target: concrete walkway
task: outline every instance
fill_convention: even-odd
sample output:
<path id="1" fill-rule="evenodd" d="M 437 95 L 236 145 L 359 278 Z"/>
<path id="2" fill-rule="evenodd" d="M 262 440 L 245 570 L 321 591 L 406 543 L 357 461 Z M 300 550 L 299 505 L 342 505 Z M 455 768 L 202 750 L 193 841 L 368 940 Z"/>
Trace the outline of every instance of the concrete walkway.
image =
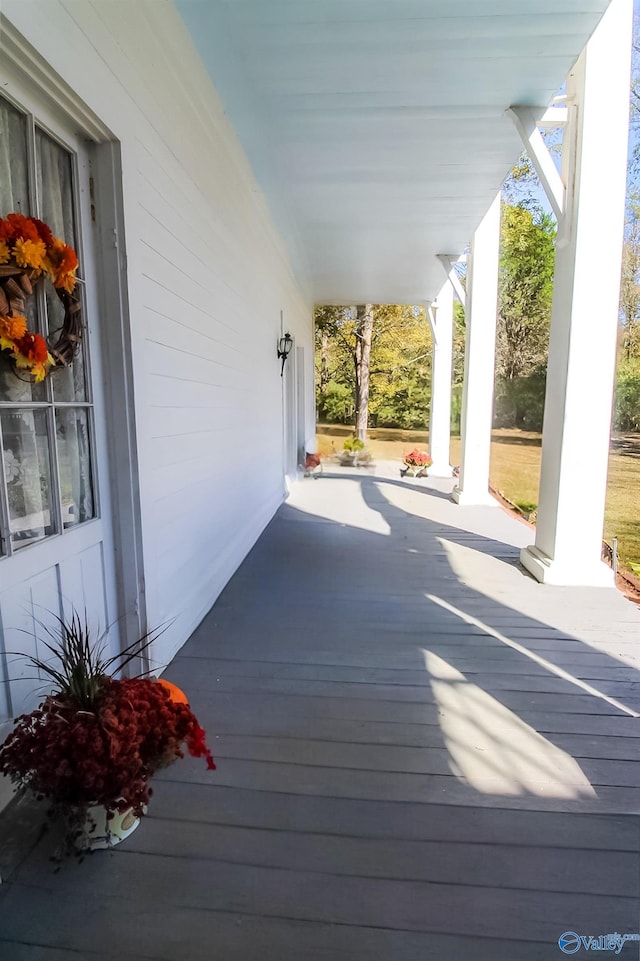
<path id="1" fill-rule="evenodd" d="M 591 936 L 640 932 L 640 737 L 639 610 L 615 591 L 541 587 L 518 567 L 518 549 L 531 541 L 531 531 L 498 508 L 460 508 L 449 502 L 450 481 L 400 480 L 396 467 L 345 471 L 301 482 L 166 675 L 188 691 L 220 764 L 214 775 L 190 758 L 159 777 L 149 815 L 125 845 L 52 872 L 46 837 L 0 891 L 0 958 L 4 961 L 343 961 L 559 961 L 562 932 Z M 638 961 L 639 942 L 628 941 L 617 957 Z"/>

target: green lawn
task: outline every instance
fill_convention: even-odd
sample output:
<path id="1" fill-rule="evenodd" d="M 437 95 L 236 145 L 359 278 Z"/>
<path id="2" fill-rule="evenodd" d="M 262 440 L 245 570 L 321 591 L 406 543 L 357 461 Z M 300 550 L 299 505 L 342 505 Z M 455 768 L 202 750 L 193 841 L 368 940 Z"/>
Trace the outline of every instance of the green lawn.
<path id="1" fill-rule="evenodd" d="M 621 565 L 633 569 L 634 565 L 639 568 L 635 573 L 640 573 L 640 435 L 624 435 L 613 439 L 609 462 L 609 478 L 604 537 L 610 543 L 613 537 L 617 537 Z M 514 430 L 497 430 L 493 432 L 491 466 L 491 485 L 524 510 L 533 510 L 537 504 L 540 463 L 541 435 Z M 368 447 L 376 459 L 400 459 L 414 446 L 426 447 L 428 443 L 428 432 L 378 428 L 369 431 Z M 352 433 L 351 428 L 335 425 L 319 425 L 317 440 L 320 453 L 327 455 L 342 448 L 343 440 Z M 451 447 L 452 464 L 459 464 L 460 438 L 453 437 Z"/>

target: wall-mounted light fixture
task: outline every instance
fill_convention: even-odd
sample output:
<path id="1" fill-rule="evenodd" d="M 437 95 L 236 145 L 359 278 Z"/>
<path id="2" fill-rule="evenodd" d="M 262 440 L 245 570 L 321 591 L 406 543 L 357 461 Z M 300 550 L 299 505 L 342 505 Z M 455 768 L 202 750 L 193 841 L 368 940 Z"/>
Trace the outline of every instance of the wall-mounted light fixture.
<path id="1" fill-rule="evenodd" d="M 284 367 L 286 360 L 290 353 L 293 346 L 293 339 L 288 331 L 279 341 L 277 353 L 278 358 L 282 360 L 281 377 L 283 376 Z"/>

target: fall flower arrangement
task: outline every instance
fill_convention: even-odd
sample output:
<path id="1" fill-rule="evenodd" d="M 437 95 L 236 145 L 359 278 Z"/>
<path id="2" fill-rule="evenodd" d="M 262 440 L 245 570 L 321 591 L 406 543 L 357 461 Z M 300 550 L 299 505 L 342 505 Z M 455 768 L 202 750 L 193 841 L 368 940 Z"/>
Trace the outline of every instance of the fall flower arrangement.
<path id="1" fill-rule="evenodd" d="M 426 452 L 416 448 L 404 456 L 404 468 L 400 470 L 401 476 L 409 475 L 418 477 L 425 476 L 428 468 L 433 462 L 431 456 Z"/>
<path id="2" fill-rule="evenodd" d="M 313 452 L 305 452 L 305 462 L 302 469 L 306 477 L 311 476 L 317 479 L 318 475 L 323 471 L 321 456 L 317 453 Z"/>
<path id="3" fill-rule="evenodd" d="M 127 648 L 119 657 L 103 658 L 104 644 L 92 644 L 87 627 L 75 613 L 70 623 L 59 621 L 51 642 L 45 645 L 54 658 L 47 662 L 30 660 L 56 682 L 56 690 L 44 699 L 37 710 L 19 717 L 0 751 L 0 771 L 19 786 L 32 790 L 38 797 L 50 800 L 56 812 L 64 815 L 71 843 L 81 836 L 89 812 L 96 804 L 105 807 L 108 818 L 129 809 L 136 818 L 144 814 L 152 792 L 148 782 L 155 772 L 184 756 L 183 745 L 192 756 L 205 758 L 208 769 L 216 769 L 204 733 L 180 689 L 165 681 L 142 677 L 117 679 L 113 675 L 151 644 L 151 634 Z"/>
<path id="4" fill-rule="evenodd" d="M 403 459 L 406 466 L 425 469 L 432 465 L 432 457 L 427 453 L 416 448 L 405 455 Z"/>
<path id="5" fill-rule="evenodd" d="M 54 236 L 47 224 L 35 218 L 27 217 L 19 213 L 11 213 L 5 218 L 0 218 L 0 350 L 6 352 L 18 371 L 24 372 L 36 382 L 43 380 L 52 369 L 70 364 L 79 346 L 82 330 L 80 302 L 73 294 L 76 284 L 77 256 L 74 250 L 62 240 Z M 56 333 L 55 342 L 48 344 L 40 334 L 29 331 L 25 315 L 25 298 L 32 294 L 34 283 L 46 278 L 50 280 L 65 310 L 63 325 Z"/>

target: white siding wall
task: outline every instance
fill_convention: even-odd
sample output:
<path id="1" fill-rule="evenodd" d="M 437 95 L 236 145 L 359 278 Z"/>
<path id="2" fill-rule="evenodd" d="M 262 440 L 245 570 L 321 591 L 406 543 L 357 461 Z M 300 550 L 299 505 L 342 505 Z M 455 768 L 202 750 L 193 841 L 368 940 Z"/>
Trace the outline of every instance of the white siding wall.
<path id="1" fill-rule="evenodd" d="M 313 342 L 310 303 L 293 276 L 288 257 L 228 121 L 176 11 L 167 0 L 137 0 L 125 3 L 109 0 L 4 0 L 1 10 L 56 73 L 74 89 L 121 143 L 129 299 L 131 319 L 147 609 L 150 627 L 176 619 L 157 644 L 156 657 L 165 663 L 196 627 L 283 498 L 282 384 L 275 352 L 281 314 L 307 359 L 308 393 L 311 397 Z"/>

